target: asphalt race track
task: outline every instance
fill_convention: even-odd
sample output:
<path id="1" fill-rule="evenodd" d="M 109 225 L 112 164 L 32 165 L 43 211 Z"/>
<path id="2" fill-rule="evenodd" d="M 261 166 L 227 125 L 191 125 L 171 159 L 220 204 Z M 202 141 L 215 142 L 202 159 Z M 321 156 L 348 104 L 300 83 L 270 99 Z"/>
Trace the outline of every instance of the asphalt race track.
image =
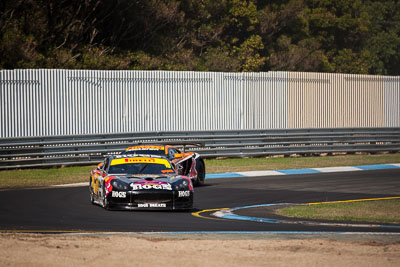
<path id="1" fill-rule="evenodd" d="M 192 216 L 192 212 L 215 209 L 240 207 L 250 205 L 273 203 L 302 203 L 400 196 L 400 169 L 384 170 L 310 174 L 245 178 L 210 179 L 206 181 L 207 185 L 195 189 L 195 209 L 191 212 L 151 211 L 107 211 L 99 206 L 92 205 L 89 201 L 88 187 L 53 188 L 6 190 L 0 191 L 0 230 L 43 231 L 96 231 L 119 232 L 170 232 L 193 231 L 291 231 L 348 232 L 395 232 L 400 233 L 400 228 L 362 228 L 354 227 L 293 224 L 277 223 L 273 224 L 248 221 L 227 220 L 209 216 L 210 212 L 203 212 L 203 217 Z"/>

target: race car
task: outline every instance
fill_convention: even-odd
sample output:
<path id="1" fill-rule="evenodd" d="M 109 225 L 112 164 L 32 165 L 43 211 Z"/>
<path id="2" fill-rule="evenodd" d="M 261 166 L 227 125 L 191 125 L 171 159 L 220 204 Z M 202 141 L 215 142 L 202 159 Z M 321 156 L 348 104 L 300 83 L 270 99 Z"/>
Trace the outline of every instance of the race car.
<path id="1" fill-rule="evenodd" d="M 163 145 L 156 144 L 152 145 L 143 145 L 133 146 L 128 148 L 120 154 L 145 154 L 158 155 L 166 157 L 173 163 L 175 164 L 179 174 L 182 175 L 188 176 L 192 181 L 195 186 L 200 186 L 204 184 L 206 171 L 204 161 L 198 153 L 190 152 L 185 153 L 181 151 L 175 147 L 170 145 Z"/>
<path id="2" fill-rule="evenodd" d="M 97 168 L 91 171 L 89 184 L 90 200 L 92 204 L 97 204 L 107 209 L 126 209 L 130 210 L 141 209 L 155 210 L 164 209 L 192 209 L 193 205 L 193 186 L 190 178 L 178 174 L 173 164 L 165 157 L 153 155 L 113 155 L 105 158 L 104 162 L 99 164 Z"/>

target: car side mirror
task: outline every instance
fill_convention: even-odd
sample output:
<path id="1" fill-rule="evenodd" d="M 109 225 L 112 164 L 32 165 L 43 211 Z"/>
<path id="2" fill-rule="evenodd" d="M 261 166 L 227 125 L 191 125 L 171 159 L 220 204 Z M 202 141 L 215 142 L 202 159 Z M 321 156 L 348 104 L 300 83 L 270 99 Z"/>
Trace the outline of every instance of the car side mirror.
<path id="1" fill-rule="evenodd" d="M 175 153 L 174 157 L 177 158 L 179 158 L 183 156 L 181 153 Z"/>
<path id="2" fill-rule="evenodd" d="M 104 163 L 99 163 L 97 166 L 97 170 L 100 170 L 103 164 Z"/>

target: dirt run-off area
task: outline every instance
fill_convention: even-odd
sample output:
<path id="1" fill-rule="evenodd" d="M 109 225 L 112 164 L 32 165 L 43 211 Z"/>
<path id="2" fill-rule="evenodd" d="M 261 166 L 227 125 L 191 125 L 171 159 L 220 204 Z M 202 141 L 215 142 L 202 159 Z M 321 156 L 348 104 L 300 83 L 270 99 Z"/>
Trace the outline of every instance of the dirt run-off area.
<path id="1" fill-rule="evenodd" d="M 362 241 L 318 239 L 289 239 L 285 238 L 249 239 L 192 239 L 182 238 L 146 237 L 123 235 L 70 235 L 48 234 L 0 234 L 0 266 L 127 266 L 269 266 L 399 266 L 400 258 L 400 242 L 385 242 L 366 240 Z"/>

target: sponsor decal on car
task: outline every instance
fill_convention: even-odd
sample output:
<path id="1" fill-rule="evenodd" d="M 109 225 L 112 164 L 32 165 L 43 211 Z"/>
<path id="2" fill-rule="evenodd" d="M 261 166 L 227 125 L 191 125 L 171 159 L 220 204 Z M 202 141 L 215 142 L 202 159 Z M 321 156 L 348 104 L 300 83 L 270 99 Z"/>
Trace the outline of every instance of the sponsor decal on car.
<path id="1" fill-rule="evenodd" d="M 117 198 L 126 198 L 126 192 L 124 192 L 112 191 L 112 197 Z"/>
<path id="2" fill-rule="evenodd" d="M 198 172 L 197 174 L 196 165 L 197 164 L 195 159 L 193 157 L 192 159 L 192 165 L 191 167 L 189 176 L 192 178 L 197 178 Z"/>
<path id="3" fill-rule="evenodd" d="M 131 184 L 132 190 L 152 189 L 163 190 L 172 190 L 172 188 L 170 184 L 161 182 L 136 182 L 138 183 L 133 183 Z"/>
<path id="4" fill-rule="evenodd" d="M 115 179 L 115 177 L 113 176 L 108 176 L 110 177 L 106 177 L 104 181 L 105 181 L 106 197 L 112 190 L 112 188 L 111 181 Z"/>
<path id="5" fill-rule="evenodd" d="M 190 191 L 178 191 L 178 197 L 189 197 L 190 195 Z"/>
<path id="6" fill-rule="evenodd" d="M 138 207 L 147 208 L 162 208 L 166 207 L 166 204 L 164 203 L 140 203 L 139 202 Z"/>

